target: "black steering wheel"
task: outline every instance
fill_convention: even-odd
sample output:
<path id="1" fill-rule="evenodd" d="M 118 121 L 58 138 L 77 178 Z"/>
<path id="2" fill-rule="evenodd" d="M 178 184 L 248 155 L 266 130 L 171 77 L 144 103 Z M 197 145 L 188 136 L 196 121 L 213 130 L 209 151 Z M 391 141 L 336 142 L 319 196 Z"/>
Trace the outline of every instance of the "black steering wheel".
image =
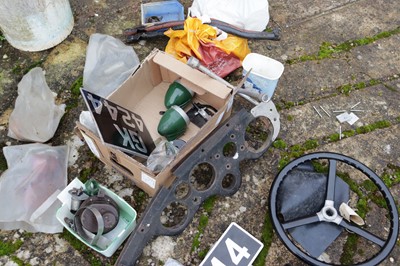
<path id="1" fill-rule="evenodd" d="M 399 229 L 399 219 L 396 204 L 389 190 L 380 177 L 365 165 L 356 160 L 341 154 L 326 152 L 319 152 L 305 155 L 292 161 L 282 169 L 273 182 L 270 192 L 269 206 L 273 224 L 278 235 L 288 249 L 300 259 L 312 265 L 343 265 L 352 264 L 368 266 L 377 265 L 389 255 L 396 243 Z M 339 250 L 330 246 L 337 245 L 343 248 L 343 243 L 351 234 L 362 240 L 365 246 L 369 248 L 374 247 L 374 252 L 364 252 L 357 261 L 344 263 L 339 259 L 324 260 L 320 255 L 319 245 L 327 245 L 333 254 Z M 370 225 L 358 225 L 351 221 L 346 220 L 340 212 L 338 206 L 345 202 L 354 205 L 362 198 L 371 210 L 380 207 L 381 211 L 363 217 Z M 365 200 L 372 195 L 381 199 L 381 205 L 373 204 L 371 199 Z M 380 214 L 379 219 L 375 226 L 371 226 L 372 221 L 371 217 Z M 325 234 L 332 238 L 327 241 L 323 239 Z M 383 230 L 384 224 L 387 230 Z M 328 248 L 322 252 L 328 252 Z"/>

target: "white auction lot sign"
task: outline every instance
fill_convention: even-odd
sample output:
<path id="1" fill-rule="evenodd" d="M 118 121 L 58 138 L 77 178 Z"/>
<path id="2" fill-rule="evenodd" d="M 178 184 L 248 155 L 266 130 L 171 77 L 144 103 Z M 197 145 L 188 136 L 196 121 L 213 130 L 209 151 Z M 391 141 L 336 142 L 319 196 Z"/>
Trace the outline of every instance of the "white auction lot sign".
<path id="1" fill-rule="evenodd" d="M 235 223 L 233 221 L 229 226 L 213 247 L 208 253 L 200 265 L 201 266 L 229 266 L 233 265 L 242 266 L 247 266 L 251 265 L 263 247 L 263 243 L 250 234 L 245 230 Z"/>

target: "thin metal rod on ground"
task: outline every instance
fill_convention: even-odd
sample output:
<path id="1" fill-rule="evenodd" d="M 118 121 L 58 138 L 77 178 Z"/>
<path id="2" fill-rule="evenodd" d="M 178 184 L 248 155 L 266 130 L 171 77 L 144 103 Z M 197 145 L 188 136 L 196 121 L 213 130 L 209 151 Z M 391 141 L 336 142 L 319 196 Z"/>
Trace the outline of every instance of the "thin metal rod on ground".
<path id="1" fill-rule="evenodd" d="M 331 117 L 329 113 L 321 106 L 319 107 L 325 112 L 328 117 Z"/>
<path id="2" fill-rule="evenodd" d="M 322 116 L 318 110 L 317 110 L 315 106 L 313 106 L 314 109 L 318 114 L 322 119 Z"/>
<path id="3" fill-rule="evenodd" d="M 359 105 L 361 102 L 359 102 L 357 103 L 351 107 L 349 108 L 352 109 Z"/>

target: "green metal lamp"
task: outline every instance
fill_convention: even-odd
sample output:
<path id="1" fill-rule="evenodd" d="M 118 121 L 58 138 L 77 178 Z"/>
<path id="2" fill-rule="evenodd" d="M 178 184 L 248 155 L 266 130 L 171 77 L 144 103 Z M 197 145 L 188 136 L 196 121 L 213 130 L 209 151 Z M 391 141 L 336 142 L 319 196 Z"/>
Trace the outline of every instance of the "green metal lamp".
<path id="1" fill-rule="evenodd" d="M 193 98 L 194 92 L 187 88 L 177 81 L 173 81 L 170 85 L 165 95 L 164 102 L 165 105 L 167 109 L 168 109 L 174 105 L 184 108 L 191 100 Z"/>
<path id="2" fill-rule="evenodd" d="M 189 118 L 182 108 L 176 105 L 173 105 L 163 114 L 158 125 L 158 132 L 160 135 L 165 137 L 168 141 L 172 141 L 176 139 L 184 133 L 186 129 L 190 122 Z"/>

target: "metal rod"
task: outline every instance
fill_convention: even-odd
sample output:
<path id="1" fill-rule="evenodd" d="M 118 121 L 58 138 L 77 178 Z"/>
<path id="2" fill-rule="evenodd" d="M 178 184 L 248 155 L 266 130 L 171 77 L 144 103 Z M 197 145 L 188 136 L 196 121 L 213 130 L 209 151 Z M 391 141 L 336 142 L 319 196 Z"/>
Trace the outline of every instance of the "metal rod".
<path id="1" fill-rule="evenodd" d="M 256 106 L 260 103 L 261 102 L 259 102 L 255 99 L 245 94 L 238 92 L 240 93 L 236 93 L 240 96 Z"/>
<path id="2" fill-rule="evenodd" d="M 318 110 L 317 110 L 315 106 L 313 106 L 314 109 L 318 114 L 322 119 L 322 116 Z"/>
<path id="3" fill-rule="evenodd" d="M 202 65 L 198 59 L 192 56 L 188 59 L 187 64 L 193 68 L 200 70 L 200 71 L 214 79 L 219 81 L 224 84 L 228 87 L 234 90 L 237 90 L 234 86 L 210 70 L 206 67 Z M 236 93 L 236 91 L 233 92 Z"/>
<path id="4" fill-rule="evenodd" d="M 199 60 L 198 59 L 194 57 L 190 57 L 188 60 L 187 65 L 191 66 L 192 68 L 200 70 L 202 72 L 212 78 L 224 84 L 233 90 L 233 95 L 238 94 L 243 98 L 255 105 L 257 105 L 261 102 L 269 101 L 270 100 L 267 94 L 259 94 L 255 95 L 254 91 L 249 89 L 242 89 L 238 87 L 235 87 L 224 79 L 220 77 L 216 74 L 201 64 Z M 247 73 L 248 76 L 251 70 Z"/>
<path id="5" fill-rule="evenodd" d="M 331 117 L 329 113 L 321 106 L 319 107 L 325 112 L 328 117 Z"/>
<path id="6" fill-rule="evenodd" d="M 351 107 L 349 108 L 352 109 L 359 105 L 361 102 L 359 102 L 357 103 Z"/>
<path id="7" fill-rule="evenodd" d="M 364 112 L 366 110 L 350 110 L 353 112 Z"/>
<path id="8" fill-rule="evenodd" d="M 339 138 L 341 141 L 342 135 L 341 131 L 342 133 L 341 124 L 339 127 Z"/>

